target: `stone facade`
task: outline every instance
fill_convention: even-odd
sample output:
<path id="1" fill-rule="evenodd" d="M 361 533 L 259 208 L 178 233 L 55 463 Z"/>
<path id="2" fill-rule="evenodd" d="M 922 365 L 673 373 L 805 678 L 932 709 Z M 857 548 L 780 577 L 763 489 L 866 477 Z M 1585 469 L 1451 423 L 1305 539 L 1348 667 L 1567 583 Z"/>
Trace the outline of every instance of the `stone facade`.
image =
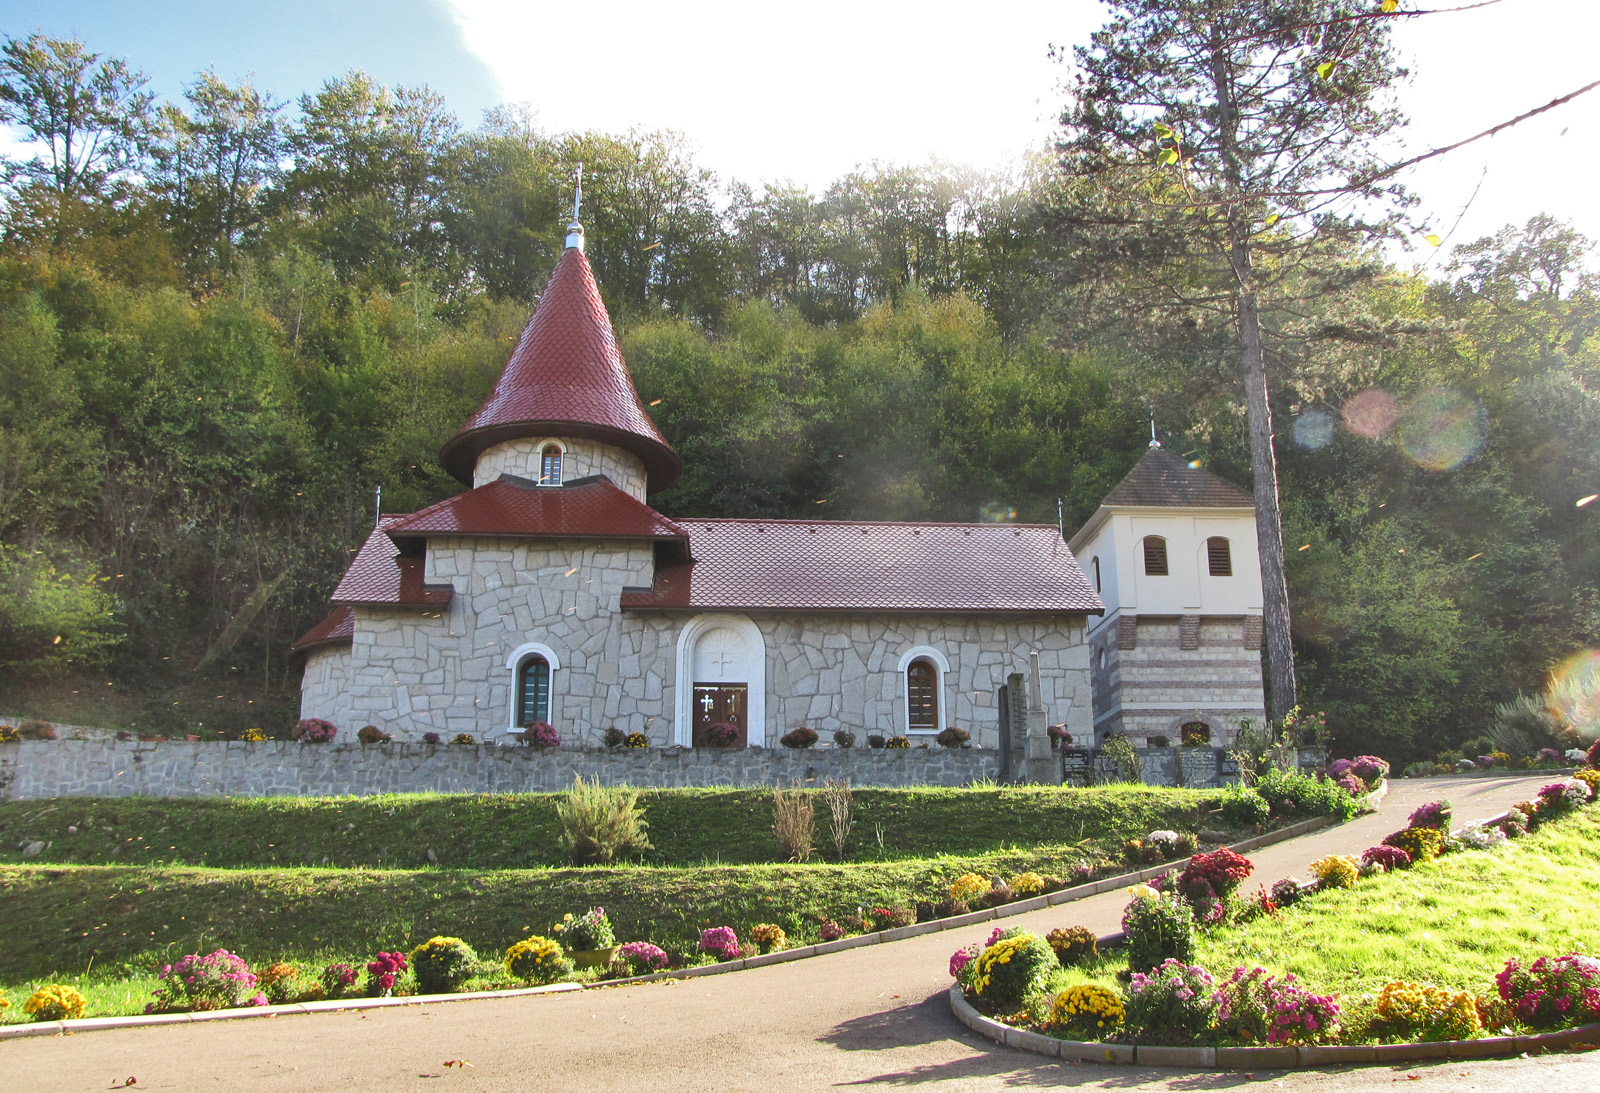
<path id="1" fill-rule="evenodd" d="M 580 540 L 550 542 L 436 538 L 428 544 L 426 580 L 453 585 L 456 595 L 443 613 L 358 606 L 352 646 L 318 649 L 308 657 L 301 713 L 353 729 L 369 723 L 406 740 L 432 730 L 447 739 L 464 732 L 486 741 L 505 737 L 513 727 L 511 706 L 516 652 L 536 644 L 551 661 L 550 717 L 567 744 L 594 745 L 607 727 L 646 733 L 654 745 L 688 744 L 687 688 L 693 685 L 694 646 L 684 640 L 686 630 L 716 631 L 720 622 L 751 631 L 757 664 L 741 682 L 763 690 L 764 703 L 752 702 L 751 744 L 772 744 L 789 729 L 805 724 L 826 738 L 837 728 L 888 735 L 905 733 L 904 656 L 922 648 L 946 662 L 941 722 L 965 728 L 978 746 L 998 746 L 996 689 L 1038 650 L 1045 707 L 1053 723 L 1067 722 L 1077 734 L 1090 732 L 1090 678 L 1083 617 L 1054 615 L 924 616 L 800 614 L 688 615 L 620 611 L 621 592 L 650 584 L 654 556 L 650 544 Z"/>
<path id="2" fill-rule="evenodd" d="M 997 775 L 997 754 L 987 749 L 912 748 L 898 751 L 862 749 L 626 749 L 607 751 L 562 748 L 547 750 L 476 745 L 346 744 L 310 745 L 282 742 L 152 742 L 107 740 L 29 741 L 0 745 L 0 799 L 41 799 L 59 797 L 329 796 L 392 793 L 479 793 L 550 792 L 568 789 L 576 776 L 644 787 L 821 785 L 830 779 L 848 779 L 854 787 L 929 785 L 958 786 Z"/>
<path id="3" fill-rule="evenodd" d="M 473 486 L 477 487 L 493 482 L 502 474 L 510 474 L 534 481 L 540 480 L 541 460 L 544 447 L 553 442 L 563 447 L 562 479 L 569 482 L 594 475 L 605 475 L 618 487 L 642 502 L 646 499 L 647 472 L 642 459 L 625 450 L 586 439 L 562 437 L 548 437 L 535 440 L 521 439 L 506 442 L 488 448 L 478 457 L 473 476 Z"/>
<path id="4" fill-rule="evenodd" d="M 1096 739 L 1117 731 L 1138 742 L 1160 735 L 1177 745 L 1182 724 L 1198 720 L 1210 726 L 1213 745 L 1230 743 L 1242 718 L 1261 724 L 1264 718 L 1259 616 L 1220 616 L 1155 617 L 1122 615 L 1097 627 L 1090 638 Z"/>

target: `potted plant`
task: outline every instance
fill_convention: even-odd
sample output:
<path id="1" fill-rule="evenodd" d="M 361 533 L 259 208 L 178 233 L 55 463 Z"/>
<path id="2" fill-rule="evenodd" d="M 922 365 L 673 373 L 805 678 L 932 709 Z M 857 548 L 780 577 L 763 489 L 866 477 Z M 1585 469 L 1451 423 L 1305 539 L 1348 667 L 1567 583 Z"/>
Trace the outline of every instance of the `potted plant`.
<path id="1" fill-rule="evenodd" d="M 323 719 L 312 718 L 298 721 L 291 732 L 292 739 L 304 744 L 318 744 L 332 742 L 337 730 L 333 724 Z"/>
<path id="2" fill-rule="evenodd" d="M 807 727 L 802 726 L 794 729 L 780 738 L 780 743 L 785 747 L 793 749 L 803 749 L 810 748 L 818 742 L 818 734 L 813 730 Z"/>
<path id="3" fill-rule="evenodd" d="M 964 730 L 951 725 L 937 735 L 936 742 L 947 749 L 954 749 L 966 746 L 970 740 L 970 734 Z"/>
<path id="4" fill-rule="evenodd" d="M 523 744 L 542 749 L 560 746 L 560 738 L 556 729 L 549 723 L 541 720 L 537 720 L 527 725 L 522 735 Z"/>
<path id="5" fill-rule="evenodd" d="M 570 912 L 552 928 L 552 932 L 565 948 L 568 956 L 578 968 L 606 966 L 610 963 L 617 947 L 614 930 L 603 907 L 595 907 L 575 918 Z"/>
<path id="6" fill-rule="evenodd" d="M 710 746 L 720 748 L 732 747 L 738 742 L 740 735 L 740 730 L 738 726 L 728 722 L 722 722 L 712 725 L 706 732 L 706 741 Z"/>

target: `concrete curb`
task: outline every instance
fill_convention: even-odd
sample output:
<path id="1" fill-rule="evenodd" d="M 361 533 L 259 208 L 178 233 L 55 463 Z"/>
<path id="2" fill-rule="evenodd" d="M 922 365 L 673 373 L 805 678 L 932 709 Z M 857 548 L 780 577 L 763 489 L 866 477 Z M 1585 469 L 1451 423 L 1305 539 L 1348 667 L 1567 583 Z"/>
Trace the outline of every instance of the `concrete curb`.
<path id="1" fill-rule="evenodd" d="M 1444 1059 L 1492 1058 L 1580 1046 L 1590 1049 L 1600 1047 L 1600 1022 L 1555 1032 L 1528 1036 L 1491 1037 L 1472 1040 L 1382 1045 L 1314 1045 L 1271 1047 L 1183 1047 L 1119 1044 L 1062 1040 L 1001 1024 L 978 1013 L 966 1000 L 959 985 L 952 985 L 948 994 L 951 1011 L 958 1021 L 977 1035 L 1015 1049 L 1069 1061 L 1132 1064 L 1202 1070 L 1288 1070 L 1340 1065 L 1411 1062 Z"/>
<path id="2" fill-rule="evenodd" d="M 950 930 L 1045 909 L 1143 882 L 1173 869 L 1176 861 L 980 911 L 722 963 L 591 983 L 559 983 L 546 986 L 453 994 L 330 1000 L 274 1006 L 235 1008 L 194 1013 L 134 1015 L 0 1026 L 0 1040 L 33 1036 L 75 1034 L 89 1031 L 202 1021 L 227 1020 L 501 998 L 603 988 L 728 973 Z M 1235 843 L 1229 848 L 1241 853 L 1298 837 L 1334 823 L 1332 817 L 1323 815 Z"/>

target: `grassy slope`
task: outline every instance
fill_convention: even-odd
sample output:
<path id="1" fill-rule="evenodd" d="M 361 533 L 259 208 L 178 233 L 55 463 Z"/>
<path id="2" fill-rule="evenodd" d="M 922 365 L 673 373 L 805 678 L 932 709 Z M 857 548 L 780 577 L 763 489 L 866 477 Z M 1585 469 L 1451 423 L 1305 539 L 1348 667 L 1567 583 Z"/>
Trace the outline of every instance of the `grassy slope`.
<path id="1" fill-rule="evenodd" d="M 1403 871 L 1361 881 L 1352 889 L 1322 893 L 1269 919 L 1219 933 L 1201 942 L 1199 962 L 1220 975 L 1237 965 L 1259 963 L 1275 971 L 1296 973 L 1317 987 L 1349 997 L 1379 990 L 1390 979 L 1408 979 L 1488 993 L 1506 960 L 1579 951 L 1600 952 L 1600 920 L 1593 911 L 1600 902 L 1600 809 L 1592 808 L 1490 852 L 1461 852 Z"/>
<path id="2" fill-rule="evenodd" d="M 135 798 L 0 802 L 0 862 L 23 862 L 22 848 L 35 840 L 50 844 L 37 861 L 84 864 L 204 865 L 224 868 L 325 865 L 343 868 L 425 868 L 430 848 L 440 867 L 471 869 L 523 868 L 563 864 L 554 794 L 517 795 L 402 795 L 359 798 L 163 799 Z M 978 854 L 1015 847 L 1134 837 L 1157 828 L 1185 830 L 1218 825 L 1213 792 L 1117 786 L 1086 789 L 1015 787 L 987 789 L 856 789 L 854 826 L 848 856 L 911 859 L 941 854 Z M 770 792 L 750 789 L 688 789 L 642 793 L 653 849 L 643 860 L 648 864 L 674 866 L 771 862 L 776 857 Z M 817 801 L 818 844 L 828 845 L 826 809 Z"/>

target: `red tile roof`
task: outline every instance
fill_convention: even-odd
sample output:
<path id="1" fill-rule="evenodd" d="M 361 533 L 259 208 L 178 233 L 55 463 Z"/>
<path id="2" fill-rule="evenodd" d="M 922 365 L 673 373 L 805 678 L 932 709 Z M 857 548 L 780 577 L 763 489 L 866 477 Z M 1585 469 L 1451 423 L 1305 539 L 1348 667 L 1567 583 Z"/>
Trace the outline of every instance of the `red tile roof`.
<path id="1" fill-rule="evenodd" d="M 392 539 L 438 535 L 487 535 L 517 537 L 660 539 L 687 539 L 686 530 L 598 475 L 551 488 L 509 475 L 501 475 L 500 479 L 386 524 L 384 529 Z"/>
<path id="2" fill-rule="evenodd" d="M 387 533 L 390 528 L 406 518 L 405 514 L 383 515 L 378 526 L 371 532 L 330 597 L 335 604 L 367 604 L 424 607 L 448 605 L 454 591 L 449 585 L 425 585 L 423 581 L 423 559 L 420 554 L 402 553 Z"/>
<path id="3" fill-rule="evenodd" d="M 350 644 L 353 638 L 354 626 L 354 609 L 348 606 L 339 606 L 293 643 L 289 650 L 291 663 L 314 648 L 326 645 Z"/>
<path id="4" fill-rule="evenodd" d="M 672 484 L 682 472 L 682 462 L 648 417 L 634 386 L 584 252 L 574 246 L 564 252 L 519 342 L 488 398 L 441 450 L 441 462 L 451 474 L 470 485 L 477 456 L 488 447 L 511 439 L 552 435 L 585 437 L 620 447 L 639 456 L 647 464 L 649 488 L 656 491 Z"/>
<path id="5" fill-rule="evenodd" d="M 1254 498 L 1249 492 L 1203 469 L 1190 467 L 1185 461 L 1160 448 L 1148 448 L 1135 466 L 1100 504 L 1113 507 L 1193 507 L 1254 508 Z"/>
<path id="6" fill-rule="evenodd" d="M 692 562 L 658 564 L 654 588 L 622 595 L 624 609 L 758 609 L 824 611 L 1022 612 L 1102 613 L 1105 609 L 1054 526 L 1005 524 L 857 523 L 766 520 L 679 520 L 689 533 Z"/>

